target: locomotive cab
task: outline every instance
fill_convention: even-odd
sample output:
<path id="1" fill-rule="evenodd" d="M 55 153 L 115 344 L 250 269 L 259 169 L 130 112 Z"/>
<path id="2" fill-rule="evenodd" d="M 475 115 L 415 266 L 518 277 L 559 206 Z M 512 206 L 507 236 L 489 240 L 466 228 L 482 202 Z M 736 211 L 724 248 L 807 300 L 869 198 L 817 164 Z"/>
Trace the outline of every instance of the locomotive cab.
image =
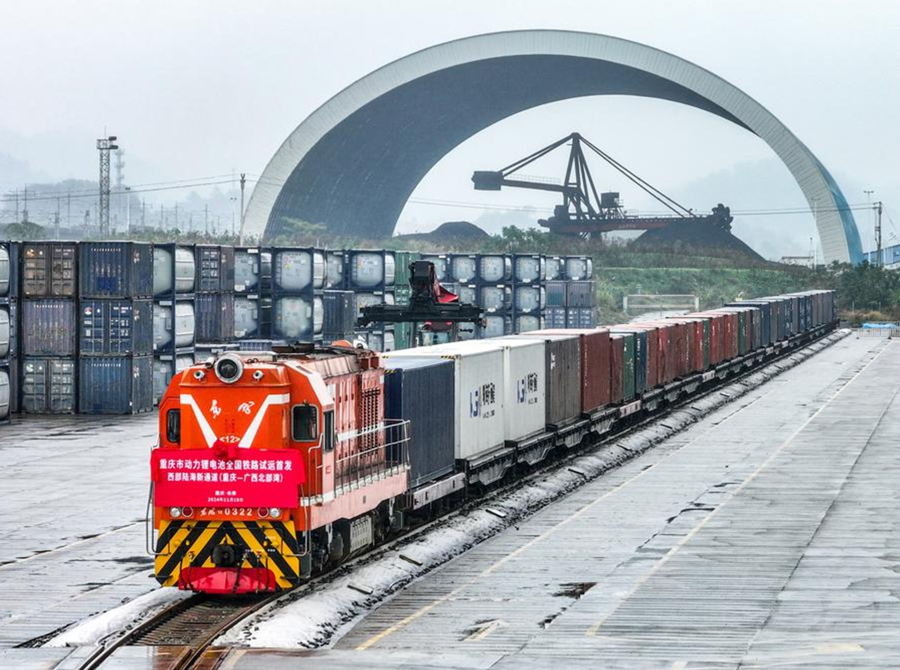
<path id="1" fill-rule="evenodd" d="M 228 352 L 187 369 L 173 379 L 160 404 L 159 446 L 153 450 L 151 461 L 156 549 L 156 577 L 162 585 L 209 593 L 243 593 L 286 589 L 298 584 L 310 571 L 316 556 L 321 564 L 333 553 L 345 555 L 353 545 L 350 530 L 356 528 L 355 536 L 375 542 L 378 506 L 405 491 L 408 466 L 399 440 L 400 451 L 388 448 L 383 417 L 383 376 L 377 354 L 360 350 L 332 348 L 291 355 Z"/>

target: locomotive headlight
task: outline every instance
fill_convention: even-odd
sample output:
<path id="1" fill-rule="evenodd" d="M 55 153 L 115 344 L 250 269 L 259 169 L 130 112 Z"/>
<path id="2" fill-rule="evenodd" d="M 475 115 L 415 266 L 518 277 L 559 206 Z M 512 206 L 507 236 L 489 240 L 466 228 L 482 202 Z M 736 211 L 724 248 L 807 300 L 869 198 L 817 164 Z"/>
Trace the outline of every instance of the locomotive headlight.
<path id="1" fill-rule="evenodd" d="M 172 518 L 175 519 L 180 518 L 182 515 L 182 509 L 179 507 L 171 507 L 169 511 Z"/>
<path id="2" fill-rule="evenodd" d="M 198 380 L 202 380 L 205 376 L 205 372 L 202 370 L 196 370 L 194 373 L 194 377 Z"/>
<path id="3" fill-rule="evenodd" d="M 278 508 L 274 508 L 274 507 L 269 509 L 269 516 L 274 519 L 279 519 L 282 513 L 282 511 Z"/>
<path id="4" fill-rule="evenodd" d="M 264 374 L 261 370 L 256 370 L 253 374 L 253 379 L 257 381 L 259 381 L 263 378 Z"/>
<path id="5" fill-rule="evenodd" d="M 243 371 L 243 362 L 239 357 L 232 354 L 226 354 L 218 358 L 214 365 L 214 370 L 217 376 L 222 382 L 230 384 L 236 382 L 241 378 Z"/>

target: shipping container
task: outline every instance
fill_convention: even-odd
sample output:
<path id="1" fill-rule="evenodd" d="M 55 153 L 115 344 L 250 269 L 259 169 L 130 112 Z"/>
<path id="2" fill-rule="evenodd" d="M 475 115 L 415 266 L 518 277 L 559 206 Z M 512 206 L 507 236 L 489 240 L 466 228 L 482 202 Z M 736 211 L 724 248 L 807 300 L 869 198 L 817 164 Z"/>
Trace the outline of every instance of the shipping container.
<path id="1" fill-rule="evenodd" d="M 379 330 L 375 331 L 358 331 L 350 338 L 355 346 L 359 346 L 374 351 L 382 353 L 396 350 L 394 334 L 392 330 Z"/>
<path id="2" fill-rule="evenodd" d="M 357 315 L 355 307 L 354 295 L 353 291 L 325 290 L 323 294 L 323 335 L 325 339 L 331 341 L 350 338 L 357 327 Z"/>
<path id="3" fill-rule="evenodd" d="M 70 414 L 75 412 L 76 387 L 75 382 L 75 360 L 71 358 L 39 357 L 27 357 L 22 361 L 22 374 L 21 407 L 24 412 L 38 414 Z"/>
<path id="4" fill-rule="evenodd" d="M 80 414 L 135 414 L 152 411 L 154 402 L 153 387 L 153 358 L 149 356 L 135 357 L 129 356 L 107 357 L 83 356 L 79 359 L 78 381 L 79 385 L 78 410 Z"/>
<path id="5" fill-rule="evenodd" d="M 481 286 L 477 291 L 478 300 L 476 304 L 481 307 L 487 312 L 505 312 L 512 307 L 512 292 L 509 287 L 492 285 L 493 286 Z"/>
<path id="6" fill-rule="evenodd" d="M 173 310 L 172 305 L 154 304 L 153 313 L 154 352 L 168 352 L 174 349 L 180 349 L 192 347 L 195 341 L 195 327 L 196 327 L 194 306 L 191 302 L 177 301 Z"/>
<path id="7" fill-rule="evenodd" d="M 500 349 L 503 353 L 504 376 L 502 410 L 504 417 L 504 437 L 507 442 L 519 442 L 544 431 L 546 411 L 546 391 L 545 342 L 539 338 L 504 337 L 470 344 L 474 351 L 479 344 L 487 350 Z"/>
<path id="8" fill-rule="evenodd" d="M 21 296 L 26 298 L 39 297 L 75 297 L 77 290 L 77 242 L 27 242 L 22 244 L 22 269 Z"/>
<path id="9" fill-rule="evenodd" d="M 586 280 L 576 281 L 566 281 L 566 297 L 565 299 L 567 308 L 582 308 L 593 307 L 596 305 L 595 282 L 592 280 Z"/>
<path id="10" fill-rule="evenodd" d="M 498 254 L 484 254 L 477 257 L 477 274 L 476 279 L 479 283 L 486 284 L 509 284 L 512 280 L 512 257 L 508 255 Z"/>
<path id="11" fill-rule="evenodd" d="M 153 279 L 154 261 L 152 244 L 140 242 L 82 242 L 79 248 L 78 259 L 79 295 L 83 298 L 151 298 L 154 292 Z"/>
<path id="12" fill-rule="evenodd" d="M 445 392 L 435 392 L 435 396 L 445 402 L 452 401 L 455 405 L 454 451 L 457 459 L 474 459 L 487 455 L 503 446 L 505 429 L 503 416 L 504 380 L 503 350 L 496 348 L 487 349 L 479 342 L 458 342 L 393 352 L 385 355 L 386 364 L 391 365 L 394 358 L 442 358 L 454 362 L 454 384 L 452 396 Z"/>
<path id="13" fill-rule="evenodd" d="M 0 359 L 6 359 L 11 355 L 12 349 L 11 343 L 12 331 L 10 319 L 10 305 L 0 305 Z"/>
<path id="14" fill-rule="evenodd" d="M 234 291 L 243 294 L 259 294 L 262 288 L 261 282 L 263 270 L 262 252 L 259 248 L 249 247 L 239 247 L 234 250 Z M 271 257 L 269 253 L 269 274 L 271 274 Z"/>
<path id="15" fill-rule="evenodd" d="M 531 335 L 568 336 L 577 336 L 579 340 L 580 365 L 579 369 L 581 388 L 580 396 L 581 400 L 581 412 L 588 414 L 610 403 L 609 389 L 610 331 L 603 329 L 592 329 L 558 330 L 548 328 L 531 334 Z"/>
<path id="16" fill-rule="evenodd" d="M 589 280 L 593 277 L 592 258 L 585 256 L 568 256 L 565 260 L 565 279 L 570 281 Z"/>
<path id="17" fill-rule="evenodd" d="M 423 254 L 420 260 L 431 262 L 434 266 L 436 278 L 440 282 L 452 282 L 453 280 L 450 274 L 450 261 L 448 255 L 441 255 Z"/>
<path id="18" fill-rule="evenodd" d="M 395 304 L 394 292 L 353 292 L 354 314 L 356 319 L 363 317 L 362 308 L 369 306 L 383 304 Z"/>
<path id="19" fill-rule="evenodd" d="M 272 334 L 275 339 L 285 339 L 291 341 L 313 341 L 321 336 L 324 319 L 324 311 L 322 297 L 317 295 L 312 297 L 288 296 L 282 296 L 274 299 L 272 310 Z"/>
<path id="20" fill-rule="evenodd" d="M 483 319 L 483 324 L 478 327 L 477 336 L 482 339 L 487 338 L 493 338 L 511 334 L 512 332 L 512 318 L 509 316 L 493 314 L 486 314 Z"/>
<path id="21" fill-rule="evenodd" d="M 527 315 L 515 316 L 513 327 L 515 333 L 523 333 L 538 330 L 544 327 L 543 317 L 536 315 Z"/>
<path id="22" fill-rule="evenodd" d="M 271 250 L 272 256 L 272 275 L 273 289 L 279 293 L 301 293 L 306 294 L 323 288 L 325 281 L 325 259 L 323 250 L 311 248 L 280 248 Z"/>
<path id="23" fill-rule="evenodd" d="M 227 343 L 235 337 L 235 293 L 230 292 L 226 293 L 197 293 L 194 301 L 195 323 L 195 342 Z"/>
<path id="24" fill-rule="evenodd" d="M 195 291 L 199 293 L 233 292 L 235 285 L 235 248 L 227 245 L 213 245 L 199 244 L 194 247 L 196 271 L 196 278 Z"/>
<path id="25" fill-rule="evenodd" d="M 547 307 L 544 311 L 544 317 L 546 328 L 559 329 L 567 328 L 568 325 L 567 312 L 566 308 L 562 307 Z"/>
<path id="26" fill-rule="evenodd" d="M 449 268 L 449 281 L 465 284 L 474 283 L 477 278 L 477 256 L 473 254 L 451 254 L 449 257 L 448 270 Z"/>
<path id="27" fill-rule="evenodd" d="M 545 266 L 544 257 L 538 254 L 517 254 L 513 256 L 513 280 L 515 284 L 539 284 L 545 280 Z"/>
<path id="28" fill-rule="evenodd" d="M 417 252 L 401 251 L 395 252 L 395 280 L 394 285 L 396 291 L 401 289 L 410 290 L 410 284 L 411 272 L 410 265 L 421 258 L 421 254 Z"/>
<path id="29" fill-rule="evenodd" d="M 546 421 L 548 426 L 561 427 L 580 417 L 582 402 L 581 397 L 580 338 L 576 335 L 536 335 L 532 333 L 511 336 L 516 338 L 541 339 L 545 341 L 545 364 L 547 384 Z"/>
<path id="30" fill-rule="evenodd" d="M 513 309 L 518 314 L 536 314 L 543 310 L 545 305 L 545 288 L 539 284 L 529 285 L 523 285 L 515 286 L 513 290 Z"/>
<path id="31" fill-rule="evenodd" d="M 447 290 L 456 295 L 460 304 L 476 305 L 478 300 L 478 290 L 476 286 L 472 285 L 464 285 L 453 283 L 451 283 L 444 286 Z"/>
<path id="32" fill-rule="evenodd" d="M 635 376 L 636 360 L 636 349 L 635 334 L 620 334 L 623 343 L 622 362 L 622 384 L 623 402 L 629 403 L 635 398 L 636 392 Z"/>
<path id="33" fill-rule="evenodd" d="M 652 377 L 656 370 L 656 364 L 651 358 L 650 345 L 655 344 L 656 336 L 653 329 L 640 327 L 636 325 L 629 325 L 613 326 L 609 329 L 611 334 L 630 335 L 634 336 L 634 379 L 635 395 L 639 395 L 653 388 L 656 384 Z"/>
<path id="34" fill-rule="evenodd" d="M 546 281 L 562 281 L 566 279 L 565 270 L 566 262 L 564 257 L 558 256 L 545 256 L 545 277 Z"/>
<path id="35" fill-rule="evenodd" d="M 324 250 L 324 256 L 325 274 L 324 279 L 323 288 L 328 289 L 340 290 L 346 288 L 345 263 L 345 252 L 342 250 Z"/>
<path id="36" fill-rule="evenodd" d="M 272 351 L 274 347 L 282 347 L 287 346 L 287 342 L 284 340 L 260 339 L 246 338 L 248 339 L 242 339 L 236 342 L 239 351 Z"/>
<path id="37" fill-rule="evenodd" d="M 391 358 L 385 360 L 385 419 L 410 421 L 408 452 L 410 468 L 409 477 L 409 488 L 413 489 L 453 472 L 455 465 L 455 405 L 446 401 L 444 395 L 435 393 L 435 389 L 452 389 L 454 385 L 454 363 L 448 360 L 429 358 Z"/>
<path id="38" fill-rule="evenodd" d="M 43 299 L 26 300 L 21 303 L 22 315 L 21 347 L 24 356 L 76 356 L 76 336 L 77 332 L 76 317 L 76 301 L 68 298 L 46 298 Z"/>
<path id="39" fill-rule="evenodd" d="M 258 338 L 264 336 L 263 327 L 261 300 L 255 297 L 241 296 L 235 296 L 234 303 L 234 329 L 233 338 L 238 339 Z"/>
<path id="40" fill-rule="evenodd" d="M 548 281 L 545 284 L 545 289 L 546 305 L 548 308 L 555 307 L 566 307 L 567 295 L 567 282 L 563 281 Z"/>
<path id="41" fill-rule="evenodd" d="M 592 307 L 588 308 L 566 308 L 566 327 L 576 329 L 587 329 L 596 327 L 596 309 Z"/>
<path id="42" fill-rule="evenodd" d="M 152 354 L 154 346 L 153 302 L 148 299 L 135 300 L 129 299 L 81 299 L 79 306 L 79 350 L 82 355 L 126 355 L 143 356 Z"/>
<path id="43" fill-rule="evenodd" d="M 615 334 L 610 336 L 610 397 L 613 404 L 621 404 L 624 400 L 624 380 L 625 376 L 624 341 L 627 334 Z"/>
<path id="44" fill-rule="evenodd" d="M 346 250 L 345 255 L 345 261 L 344 274 L 346 278 L 346 287 L 353 290 L 374 291 L 382 290 L 393 287 L 395 283 L 396 268 L 394 252 L 389 250 Z"/>
<path id="45" fill-rule="evenodd" d="M 176 372 L 181 372 L 187 369 L 193 365 L 195 360 L 193 354 L 183 354 L 175 357 L 174 360 L 170 357 L 162 359 L 157 358 L 153 360 L 153 386 L 154 404 L 158 404 Z"/>
<path id="46" fill-rule="evenodd" d="M 6 368 L 9 376 L 10 394 L 10 414 L 18 414 L 21 410 L 21 379 L 22 359 L 12 357 L 3 362 L 3 366 Z"/>
<path id="47" fill-rule="evenodd" d="M 0 363 L 0 422 L 7 422 L 12 411 L 12 398 L 14 392 L 11 375 L 11 370 L 9 365 Z"/>
<path id="48" fill-rule="evenodd" d="M 19 251 L 17 243 L 5 243 L 0 245 L 0 298 L 18 298 L 18 294 L 16 278 L 16 255 Z"/>
<path id="49" fill-rule="evenodd" d="M 173 293 L 182 294 L 188 294 L 193 292 L 195 288 L 196 266 L 193 249 L 188 246 L 169 244 L 158 244 L 153 246 L 153 292 L 155 297 L 170 297 Z"/>

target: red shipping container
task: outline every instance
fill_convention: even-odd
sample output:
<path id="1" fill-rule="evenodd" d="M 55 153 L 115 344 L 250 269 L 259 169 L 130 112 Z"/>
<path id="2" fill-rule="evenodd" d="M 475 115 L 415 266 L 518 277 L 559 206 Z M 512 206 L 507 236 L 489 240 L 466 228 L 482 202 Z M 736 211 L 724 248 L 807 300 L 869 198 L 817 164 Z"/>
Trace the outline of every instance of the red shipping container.
<path id="1" fill-rule="evenodd" d="M 610 397 L 612 403 L 622 403 L 624 396 L 624 336 L 620 335 L 611 335 L 609 339 L 610 343 Z"/>
<path id="2" fill-rule="evenodd" d="M 685 316 L 671 317 L 673 321 L 684 324 L 687 329 L 688 341 L 688 364 L 687 373 L 703 372 L 703 353 L 704 327 L 703 322 L 707 319 L 703 319 L 690 315 L 683 315 Z"/>
<path id="3" fill-rule="evenodd" d="M 724 314 L 713 312 L 699 312 L 685 315 L 689 317 L 707 320 L 709 324 L 710 337 L 709 342 L 709 366 L 713 367 L 721 363 L 724 358 L 724 350 L 725 344 L 724 339 L 726 326 Z"/>
<path id="4" fill-rule="evenodd" d="M 724 317 L 725 331 L 723 339 L 724 343 L 724 347 L 722 361 L 727 361 L 738 357 L 738 322 L 738 313 L 721 311 L 716 310 L 712 313 L 720 314 Z"/>
<path id="5" fill-rule="evenodd" d="M 605 329 L 544 329 L 536 331 L 529 331 L 527 335 L 578 335 L 580 339 L 581 402 L 583 412 L 589 413 L 610 403 L 610 332 Z"/>
<path id="6" fill-rule="evenodd" d="M 661 321 L 648 324 L 657 328 L 660 353 L 659 360 L 659 385 L 662 386 L 673 381 L 682 374 L 682 365 L 681 360 L 685 353 L 682 331 L 680 325 L 673 322 Z"/>

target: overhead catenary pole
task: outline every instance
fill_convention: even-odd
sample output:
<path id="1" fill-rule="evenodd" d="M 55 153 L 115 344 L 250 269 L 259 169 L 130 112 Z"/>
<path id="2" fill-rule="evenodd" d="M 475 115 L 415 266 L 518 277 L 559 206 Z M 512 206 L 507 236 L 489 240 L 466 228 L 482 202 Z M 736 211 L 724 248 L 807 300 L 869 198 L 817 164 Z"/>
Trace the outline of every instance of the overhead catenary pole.
<path id="1" fill-rule="evenodd" d="M 241 172 L 240 179 L 240 223 L 239 244 L 244 245 L 243 237 L 244 239 L 244 200 L 245 192 L 246 174 Z"/>
<path id="2" fill-rule="evenodd" d="M 876 248 L 876 265 L 880 266 L 884 266 L 882 255 L 882 219 L 883 205 L 882 201 L 874 202 L 876 209 L 876 221 L 875 226 Z"/>

